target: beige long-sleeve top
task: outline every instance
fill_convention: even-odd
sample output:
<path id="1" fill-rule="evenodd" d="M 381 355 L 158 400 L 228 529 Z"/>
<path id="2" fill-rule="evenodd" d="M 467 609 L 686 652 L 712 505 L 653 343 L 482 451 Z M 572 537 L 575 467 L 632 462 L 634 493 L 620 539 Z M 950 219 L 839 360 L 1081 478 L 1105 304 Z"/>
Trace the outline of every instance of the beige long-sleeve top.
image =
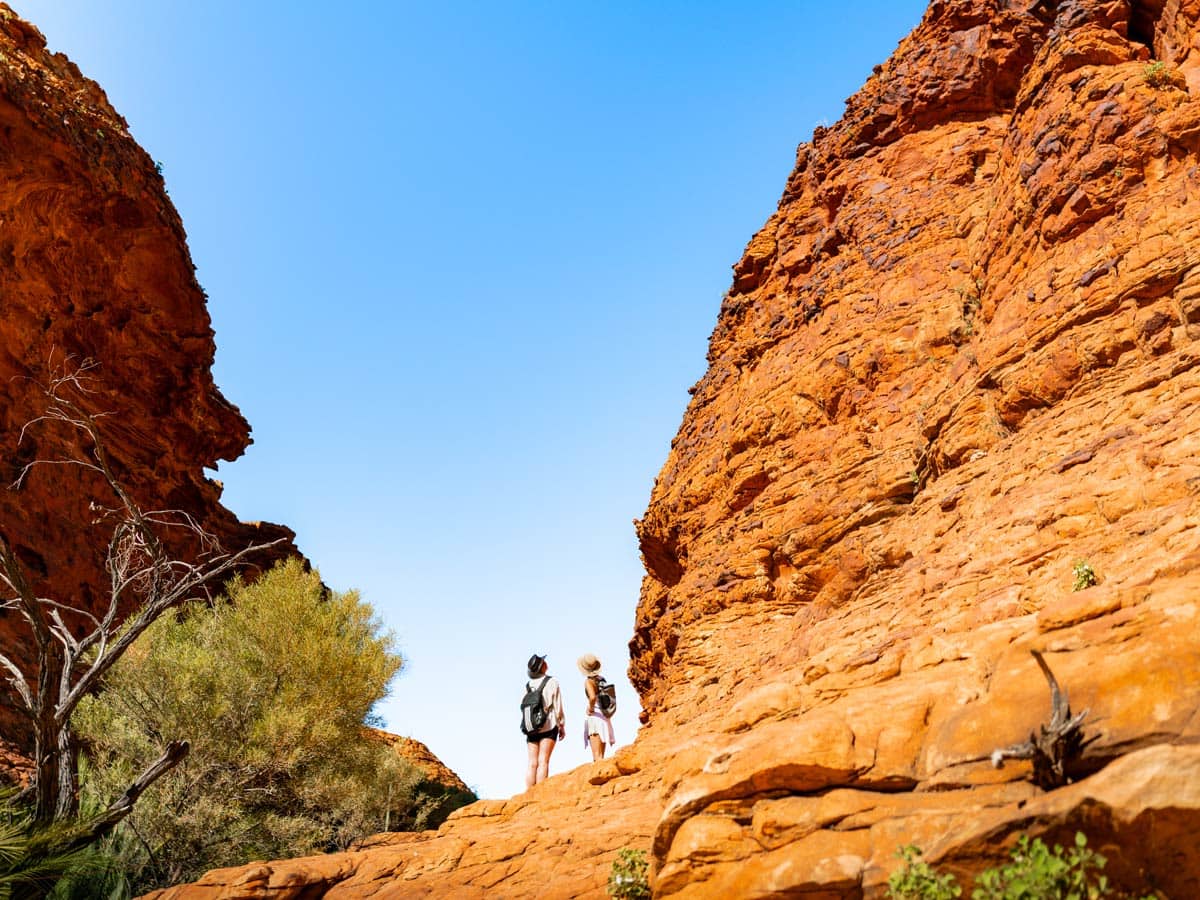
<path id="1" fill-rule="evenodd" d="M 547 719 L 542 731 L 546 732 L 557 729 L 561 726 L 565 728 L 565 716 L 560 687 L 557 679 L 549 675 L 542 693 L 544 707 L 547 711 Z M 541 683 L 542 676 L 529 680 L 528 686 L 534 688 Z"/>

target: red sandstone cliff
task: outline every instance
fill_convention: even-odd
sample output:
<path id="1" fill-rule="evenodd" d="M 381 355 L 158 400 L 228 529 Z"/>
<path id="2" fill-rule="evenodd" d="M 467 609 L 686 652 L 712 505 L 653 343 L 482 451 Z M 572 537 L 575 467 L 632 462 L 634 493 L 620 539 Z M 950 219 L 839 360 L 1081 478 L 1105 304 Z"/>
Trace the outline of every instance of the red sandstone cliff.
<path id="1" fill-rule="evenodd" d="M 630 651 L 649 725 L 615 760 L 569 772 L 507 802 L 480 802 L 457 813 L 440 830 L 354 853 L 222 870 L 163 897 L 598 897 L 616 848 L 651 847 L 656 897 L 880 897 L 898 845 L 914 841 L 965 876 L 995 861 L 1021 830 L 1061 840 L 1081 828 L 1107 857 L 1113 882 L 1175 898 L 1200 897 L 1200 713 L 1200 568 L 1200 102 L 1200 0 L 935 0 L 921 24 L 848 104 L 845 119 L 801 148 L 777 212 L 745 249 L 712 337 L 708 363 L 637 530 L 647 570 Z M 1029 650 L 1042 650 L 1094 736 L 1068 787 L 1045 792 L 1029 784 L 1027 764 L 990 765 L 991 750 L 1023 740 L 1049 713 L 1048 691 Z M 1072 591 L 1075 562 L 1090 563 L 1100 584 Z"/>
<path id="2" fill-rule="evenodd" d="M 240 456 L 250 441 L 248 424 L 213 384 L 211 372 L 215 346 L 204 294 L 196 280 L 182 225 L 151 159 L 130 137 L 125 121 L 110 107 L 102 91 L 62 55 L 47 53 L 42 35 L 0 3 L 0 335 L 0 484 L 0 527 L 26 564 L 39 593 L 90 606 L 105 598 L 103 557 L 110 529 L 88 504 L 114 505 L 101 482 L 79 466 L 35 467 L 19 490 L 9 488 L 23 465 L 32 459 L 79 458 L 74 435 L 46 423 L 18 440 L 22 426 L 44 412 L 48 401 L 37 385 L 53 370 L 92 359 L 90 412 L 102 415 L 107 450 L 121 478 L 143 508 L 181 510 L 192 516 L 230 551 L 279 538 L 285 539 L 257 564 L 295 553 L 291 531 L 279 525 L 242 523 L 220 504 L 221 485 L 204 476 L 203 469 Z M 0 622 L 0 638 L 11 645 L 13 634 Z M 183 557 L 194 549 L 182 542 L 174 549 Z"/>

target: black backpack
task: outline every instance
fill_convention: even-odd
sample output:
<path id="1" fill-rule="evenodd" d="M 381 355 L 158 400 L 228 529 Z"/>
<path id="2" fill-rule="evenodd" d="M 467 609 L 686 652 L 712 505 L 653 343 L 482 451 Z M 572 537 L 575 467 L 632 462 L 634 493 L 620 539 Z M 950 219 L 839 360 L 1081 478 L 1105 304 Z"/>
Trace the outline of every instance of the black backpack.
<path id="1" fill-rule="evenodd" d="M 617 708 L 615 685 L 608 682 L 601 676 L 595 676 L 597 693 L 596 707 L 605 717 L 611 717 L 615 712 Z"/>
<path id="2" fill-rule="evenodd" d="M 521 704 L 522 718 L 521 731 L 527 735 L 539 733 L 543 730 L 548 717 L 543 698 L 543 690 L 550 676 L 546 675 L 535 689 L 528 681 L 525 694 Z"/>

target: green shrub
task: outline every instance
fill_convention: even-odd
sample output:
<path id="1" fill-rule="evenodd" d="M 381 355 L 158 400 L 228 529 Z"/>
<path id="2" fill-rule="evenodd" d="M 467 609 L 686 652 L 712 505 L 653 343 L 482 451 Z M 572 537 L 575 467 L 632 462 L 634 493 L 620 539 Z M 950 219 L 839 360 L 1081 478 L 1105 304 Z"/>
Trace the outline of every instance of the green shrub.
<path id="1" fill-rule="evenodd" d="M 1073 567 L 1073 591 L 1080 591 L 1095 585 L 1098 583 L 1098 578 L 1092 566 L 1086 561 L 1080 560 L 1075 563 Z"/>
<path id="2" fill-rule="evenodd" d="M 888 881 L 888 897 L 898 900 L 953 900 L 961 896 L 961 890 L 952 874 L 937 874 L 921 857 L 921 850 L 914 845 L 905 845 L 896 852 L 905 861 L 905 866 L 891 875 Z"/>
<path id="3" fill-rule="evenodd" d="M 124 824 L 104 842 L 102 850 L 124 859 L 138 893 L 194 878 L 212 868 L 344 848 L 354 840 L 385 829 L 432 826 L 467 799 L 430 789 L 424 771 L 403 760 L 363 724 L 403 664 L 371 608 L 354 593 L 326 593 L 318 575 L 294 560 L 278 566 L 250 586 L 235 580 L 226 588 L 229 599 L 156 622 L 112 670 L 100 695 L 81 705 L 76 722 L 86 753 L 81 775 L 84 800 L 109 797 L 159 754 L 166 739 L 187 739 L 191 744 L 190 756 L 147 791 Z"/>
<path id="4" fill-rule="evenodd" d="M 630 849 L 621 849 L 612 864 L 607 889 L 610 896 L 624 900 L 646 900 L 651 896 L 648 881 L 648 863 L 645 851 Z"/>
<path id="5" fill-rule="evenodd" d="M 1101 872 L 1107 861 L 1102 855 L 1088 849 L 1086 838 L 1082 833 L 1076 833 L 1074 847 L 1066 851 L 1057 844 L 1051 851 L 1039 837 L 1031 840 L 1025 835 L 1021 835 L 1008 863 L 982 872 L 976 880 L 970 900 L 1094 900 L 1117 896 Z M 905 860 L 905 866 L 889 878 L 887 896 L 893 900 L 952 900 L 962 895 L 953 874 L 940 875 L 921 859 L 921 850 L 911 845 L 900 849 L 897 854 Z"/>
<path id="6" fill-rule="evenodd" d="M 1143 71 L 1143 79 L 1150 86 L 1157 89 L 1169 86 L 1172 83 L 1174 72 L 1165 62 L 1160 60 L 1148 64 Z"/>
<path id="7" fill-rule="evenodd" d="M 1025 834 L 1021 836 L 1008 864 L 980 873 L 971 900 L 1093 900 L 1111 895 L 1107 880 L 1100 872 L 1106 862 L 1103 856 L 1087 848 L 1085 835 L 1077 832 L 1074 847 L 1067 851 L 1057 844 L 1051 851 L 1038 837 L 1031 841 Z"/>
<path id="8" fill-rule="evenodd" d="M 64 878 L 90 879 L 94 885 L 99 868 L 95 852 L 82 846 L 90 832 L 89 823 L 86 819 L 62 820 L 49 824 L 40 825 L 34 821 L 32 806 L 21 801 L 15 789 L 0 789 L 0 897 L 4 900 L 31 900 L 43 898 Z M 65 900 L 72 899 L 56 892 L 50 895 Z M 87 898 L 96 897 L 95 893 L 88 893 Z M 112 900 L 125 900 L 115 896 Z"/>

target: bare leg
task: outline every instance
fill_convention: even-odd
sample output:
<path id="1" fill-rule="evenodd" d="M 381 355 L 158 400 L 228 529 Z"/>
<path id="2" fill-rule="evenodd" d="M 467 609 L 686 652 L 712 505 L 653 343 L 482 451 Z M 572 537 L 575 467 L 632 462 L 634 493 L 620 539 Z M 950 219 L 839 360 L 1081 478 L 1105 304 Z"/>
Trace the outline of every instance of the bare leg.
<path id="1" fill-rule="evenodd" d="M 526 776 L 525 780 L 527 789 L 531 788 L 536 782 L 536 776 L 538 764 L 539 750 L 539 744 L 535 743 L 527 742 L 528 754 L 528 758 Z"/>
<path id="2" fill-rule="evenodd" d="M 537 744 L 536 769 L 535 782 L 539 783 L 547 778 L 550 757 L 556 743 L 556 739 L 552 738 L 544 738 Z"/>
<path id="3" fill-rule="evenodd" d="M 593 757 L 593 761 L 598 761 L 604 758 L 605 750 L 605 745 L 602 738 L 599 734 L 592 734 L 588 737 Z"/>

